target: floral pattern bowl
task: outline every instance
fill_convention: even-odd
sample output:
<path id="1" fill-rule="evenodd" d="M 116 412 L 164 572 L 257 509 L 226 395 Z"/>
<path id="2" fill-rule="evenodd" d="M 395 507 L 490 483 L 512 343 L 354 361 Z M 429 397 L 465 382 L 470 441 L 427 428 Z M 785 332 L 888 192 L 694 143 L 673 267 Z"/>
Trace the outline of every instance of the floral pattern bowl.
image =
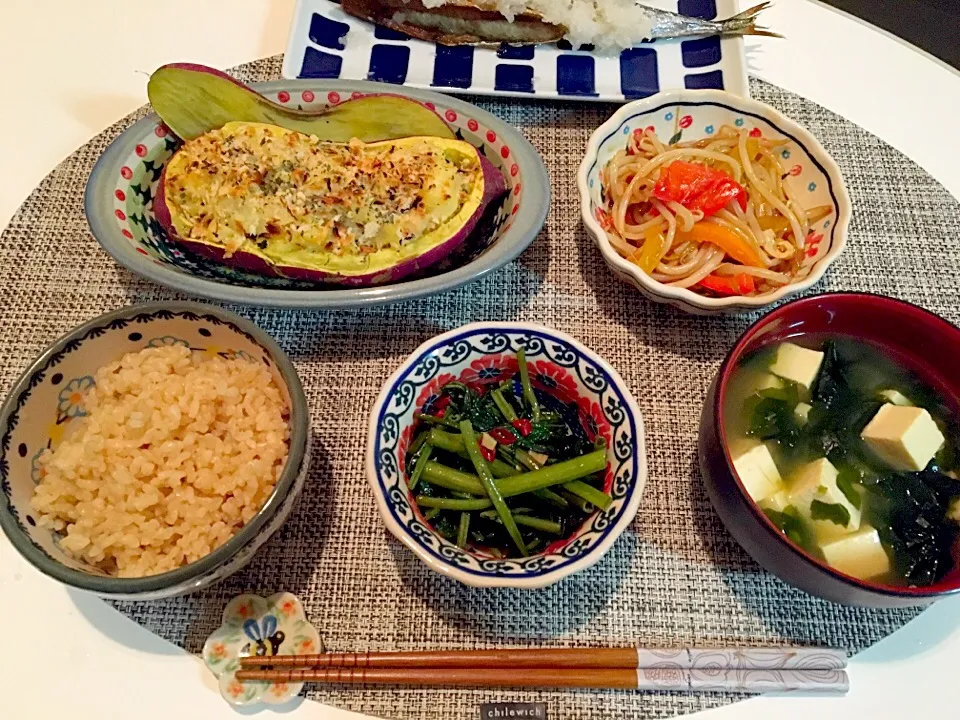
<path id="1" fill-rule="evenodd" d="M 260 703 L 275 705 L 286 703 L 300 693 L 303 683 L 244 681 L 236 680 L 236 672 L 240 667 L 239 658 L 251 656 L 307 655 L 322 653 L 324 649 L 317 630 L 307 620 L 301 602 L 294 594 L 282 592 L 265 599 L 257 595 L 245 594 L 233 598 L 226 606 L 223 612 L 221 625 L 205 642 L 202 653 L 204 663 L 217 679 L 221 696 L 231 705 L 242 706 Z"/>
<path id="2" fill-rule="evenodd" d="M 638 509 L 647 476 L 642 416 L 635 400 L 619 374 L 594 353 L 564 333 L 535 324 L 486 322 L 471 324 L 433 338 L 416 349 L 383 386 L 369 419 L 366 459 L 366 473 L 387 529 L 433 570 L 472 586 L 532 588 L 547 586 L 595 564 L 633 520 Z M 604 489 L 614 498 L 608 510 L 595 512 L 572 536 L 545 548 L 542 552 L 523 559 L 498 559 L 467 552 L 435 533 L 419 511 L 407 486 L 405 456 L 413 435 L 416 413 L 429 406 L 441 386 L 453 380 L 476 385 L 510 378 L 517 370 L 516 352 L 524 347 L 531 370 L 531 383 L 564 402 L 576 404 L 587 433 L 607 440 L 608 462 Z"/>
<path id="3" fill-rule="evenodd" d="M 303 486 L 310 460 L 308 411 L 302 385 L 288 357 L 266 333 L 237 315 L 212 306 L 190 303 L 167 303 L 127 307 L 102 315 L 67 333 L 53 344 L 20 377 L 0 411 L 0 524 L 16 549 L 39 570 L 62 583 L 114 599 L 151 600 L 195 591 L 222 579 L 246 565 L 259 547 L 283 524 Z M 127 353 L 147 347 L 179 343 L 201 352 L 244 357 L 265 363 L 281 389 L 285 390 L 290 407 L 290 452 L 274 491 L 263 507 L 236 535 L 204 558 L 171 571 L 143 578 L 120 578 L 107 575 L 97 568 L 73 559 L 59 547 L 56 534 L 38 524 L 30 502 L 42 471 L 37 459 L 46 449 L 55 447 L 69 430 L 70 423 L 85 413 L 80 401 L 99 368 Z"/>
<path id="4" fill-rule="evenodd" d="M 441 116 L 458 137 L 475 146 L 503 174 L 508 192 L 502 202 L 485 215 L 472 237 L 470 248 L 416 276 L 394 284 L 371 287 L 339 287 L 257 275 L 201 257 L 169 241 L 153 214 L 153 203 L 162 169 L 182 142 L 152 113 L 121 134 L 99 159 L 89 179 L 85 194 L 85 212 L 94 237 L 115 260 L 130 270 L 173 289 L 221 301 L 274 307 L 339 308 L 377 305 L 411 299 L 450 290 L 477 279 L 515 259 L 533 241 L 544 224 L 549 203 L 550 187 L 547 171 L 537 151 L 514 127 L 472 104 L 433 92 L 363 81 L 285 80 L 254 84 L 254 88 L 274 102 L 293 108 L 318 111 L 353 98 L 376 93 L 402 93 L 425 104 Z"/>
<path id="5" fill-rule="evenodd" d="M 592 135 L 577 177 L 583 222 L 612 272 L 656 302 L 666 303 L 695 314 L 708 314 L 756 310 L 808 289 L 821 280 L 830 264 L 837 259 L 845 247 L 852 206 L 840 169 L 824 148 L 809 132 L 766 104 L 719 90 L 674 90 L 625 104 Z M 710 298 L 687 289 L 669 287 L 653 279 L 617 252 L 606 235 L 611 222 L 601 208 L 601 171 L 616 152 L 624 148 L 629 133 L 652 127 L 659 137 L 672 143 L 709 137 L 725 125 L 750 129 L 751 135 L 789 140 L 780 150 L 782 164 L 790 170 L 783 181 L 792 188 L 804 207 L 831 205 L 833 211 L 810 230 L 804 264 L 812 268 L 807 278 L 763 295 Z"/>

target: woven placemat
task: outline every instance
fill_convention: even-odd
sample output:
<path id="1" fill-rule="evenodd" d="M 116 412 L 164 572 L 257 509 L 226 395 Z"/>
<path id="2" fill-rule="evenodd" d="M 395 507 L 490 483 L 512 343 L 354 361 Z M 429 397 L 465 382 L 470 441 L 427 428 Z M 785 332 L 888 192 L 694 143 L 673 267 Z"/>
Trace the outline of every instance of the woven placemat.
<path id="1" fill-rule="evenodd" d="M 755 565 L 719 523 L 703 490 L 696 459 L 697 422 L 705 392 L 726 351 L 754 316 L 699 318 L 652 303 L 612 277 L 580 224 L 574 175 L 590 133 L 613 111 L 609 105 L 486 101 L 479 104 L 522 129 L 547 161 L 555 197 L 544 232 L 519 260 L 482 281 L 438 297 L 379 309 L 335 312 L 278 311 L 235 308 L 269 332 L 292 357 L 306 388 L 319 449 L 298 509 L 246 570 L 216 587 L 188 597 L 144 604 L 117 603 L 119 610 L 157 634 L 195 653 L 218 623 L 224 603 L 236 593 L 290 591 L 299 595 L 330 649 L 345 651 L 540 644 L 571 646 L 635 641 L 652 646 L 810 644 L 862 651 L 916 616 L 915 610 L 875 611 L 830 605 L 787 586 Z M 640 402 L 646 422 L 650 476 L 638 519 L 597 566 L 543 591 L 473 590 L 432 573 L 385 532 L 363 475 L 367 415 L 382 382 L 414 347 L 437 333 L 480 319 L 538 321 L 572 334 L 600 354 L 621 373 Z M 810 102 L 756 80 L 752 92 L 811 130 L 841 164 L 856 207 L 849 249 L 816 290 L 862 290 L 904 298 L 959 322 L 960 206 L 945 189 L 909 160 L 860 128 Z M 134 117 L 115 124 L 67 159 L 46 178 L 14 216 L 0 243 L 0 327 L 0 360 L 5 386 L 57 335 L 102 312 L 125 304 L 177 298 L 176 294 L 128 273 L 102 252 L 88 230 L 82 211 L 83 186 L 100 152 Z M 507 692 L 401 689 L 309 689 L 310 698 L 394 720 L 477 718 L 479 701 L 542 699 L 552 718 L 665 718 L 731 702 L 739 696 L 579 692 Z M 249 81 L 279 78 L 279 57 L 243 65 L 237 74 Z"/>

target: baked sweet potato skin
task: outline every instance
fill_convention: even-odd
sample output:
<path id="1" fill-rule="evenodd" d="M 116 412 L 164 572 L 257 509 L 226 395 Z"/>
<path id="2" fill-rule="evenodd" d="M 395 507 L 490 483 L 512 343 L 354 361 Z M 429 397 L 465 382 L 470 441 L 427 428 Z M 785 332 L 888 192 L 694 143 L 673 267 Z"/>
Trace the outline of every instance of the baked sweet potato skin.
<path id="1" fill-rule="evenodd" d="M 173 63 L 155 70 L 148 82 L 148 95 L 153 108 L 169 128 L 183 140 L 190 140 L 233 121 L 268 123 L 334 142 L 346 142 L 354 138 L 369 142 L 416 136 L 454 137 L 454 133 L 439 115 L 414 99 L 394 94 L 374 94 L 348 100 L 320 111 L 300 110 L 275 103 L 223 72 L 201 65 L 186 63 Z"/>

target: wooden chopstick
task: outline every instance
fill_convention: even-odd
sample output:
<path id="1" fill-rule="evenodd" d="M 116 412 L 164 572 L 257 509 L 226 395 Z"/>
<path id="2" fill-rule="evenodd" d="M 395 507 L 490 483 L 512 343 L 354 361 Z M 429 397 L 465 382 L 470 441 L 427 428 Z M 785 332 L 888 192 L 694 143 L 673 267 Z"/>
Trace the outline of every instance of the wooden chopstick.
<path id="1" fill-rule="evenodd" d="M 690 669 L 700 667 L 764 668 L 774 670 L 819 669 L 844 669 L 848 657 L 841 651 L 819 648 L 678 649 L 645 649 L 632 646 L 616 648 L 531 648 L 404 652 L 331 653 L 317 655 L 293 655 L 244 657 L 239 660 L 243 669 L 262 667 L 287 668 L 512 668 L 564 668 L 631 669 L 650 667 L 668 667 L 676 669 Z"/>
<path id="2" fill-rule="evenodd" d="M 241 667 L 308 668 L 509 668 L 594 668 L 598 669 L 621 668 L 637 669 L 638 657 L 636 647 L 618 648 L 574 649 L 570 648 L 538 649 L 509 649 L 487 650 L 359 653 L 332 653 L 316 655 L 259 657 L 240 657 Z"/>
<path id="3" fill-rule="evenodd" d="M 361 668 L 336 668 L 304 669 L 241 669 L 236 672 L 236 679 L 242 681 L 264 681 L 276 683 L 317 682 L 336 684 L 373 684 L 446 687 L 549 688 L 625 689 L 648 691 L 752 693 L 785 692 L 846 693 L 849 687 L 847 673 L 841 670 L 789 670 L 781 671 L 728 669 L 711 671 L 613 668 L 605 669 L 559 668 Z"/>
<path id="4" fill-rule="evenodd" d="M 318 682 L 348 684 L 380 684 L 461 687 L 543 687 L 636 689 L 637 673 L 635 669 L 614 669 L 592 670 L 527 668 L 521 674 L 512 669 L 443 668 L 329 668 L 325 669 L 237 670 L 236 677 L 240 681 L 261 680 L 273 682 Z"/>

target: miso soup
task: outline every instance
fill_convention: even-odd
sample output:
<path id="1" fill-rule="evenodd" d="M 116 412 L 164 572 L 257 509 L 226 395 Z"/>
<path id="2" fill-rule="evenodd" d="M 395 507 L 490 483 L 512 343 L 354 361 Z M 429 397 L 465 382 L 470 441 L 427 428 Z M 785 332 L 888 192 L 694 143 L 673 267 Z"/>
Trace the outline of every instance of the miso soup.
<path id="1" fill-rule="evenodd" d="M 955 452 L 958 435 L 955 408 L 907 367 L 878 346 L 838 336 L 805 337 L 766 346 L 743 360 L 730 376 L 722 419 L 729 449 L 737 474 L 751 497 L 789 540 L 841 572 L 873 583 L 927 587 L 941 579 L 955 567 L 955 549 L 960 531 L 960 483 Z"/>

